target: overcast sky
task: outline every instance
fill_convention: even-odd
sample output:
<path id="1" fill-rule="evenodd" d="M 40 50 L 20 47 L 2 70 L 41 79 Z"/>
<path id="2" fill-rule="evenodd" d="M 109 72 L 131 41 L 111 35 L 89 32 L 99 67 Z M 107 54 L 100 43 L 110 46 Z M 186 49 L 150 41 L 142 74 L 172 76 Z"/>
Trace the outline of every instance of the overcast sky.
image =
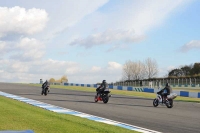
<path id="1" fill-rule="evenodd" d="M 176 68 L 182 65 L 189 65 L 196 62 L 200 62 L 200 0 L 47 0 L 0 0 L 0 82 L 11 82 L 38 83 L 40 79 L 46 80 L 52 78 L 59 79 L 61 76 L 66 75 L 70 83 L 95 83 L 100 82 L 105 79 L 109 82 L 119 81 L 122 77 L 122 67 L 127 60 L 138 61 L 143 61 L 148 58 L 154 59 L 158 62 L 159 71 L 158 78 L 166 75 L 170 69 Z"/>

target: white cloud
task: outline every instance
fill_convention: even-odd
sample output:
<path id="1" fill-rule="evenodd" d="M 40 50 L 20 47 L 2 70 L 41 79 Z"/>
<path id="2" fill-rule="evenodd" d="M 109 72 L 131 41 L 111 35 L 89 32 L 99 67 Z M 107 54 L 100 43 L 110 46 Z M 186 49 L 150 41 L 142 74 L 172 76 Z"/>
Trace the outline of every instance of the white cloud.
<path id="1" fill-rule="evenodd" d="M 21 38 L 19 42 L 20 43 L 14 44 L 12 45 L 14 45 L 12 50 L 10 51 L 12 55 L 10 57 L 11 59 L 23 61 L 31 61 L 41 59 L 45 53 L 45 45 L 41 42 L 37 40 L 34 38 L 30 38 L 24 37 L 26 38 Z"/>
<path id="2" fill-rule="evenodd" d="M 175 66 L 168 66 L 167 69 L 169 71 L 176 68 Z"/>
<path id="3" fill-rule="evenodd" d="M 117 45 L 120 43 L 125 44 L 129 43 L 134 44 L 134 42 L 140 41 L 144 39 L 147 32 L 153 28 L 161 26 L 164 22 L 170 15 L 172 13 L 179 9 L 191 1 L 177 0 L 178 1 L 170 0 L 165 1 L 155 0 L 143 0 L 139 1 L 123 1 L 123 5 L 121 2 L 121 6 L 116 5 L 112 6 L 112 10 L 107 10 L 103 12 L 97 11 L 90 15 L 87 19 L 83 20 L 78 24 L 74 26 L 75 34 L 79 34 L 79 36 L 68 44 L 73 45 L 79 45 L 88 48 L 98 45 L 112 44 Z M 81 28 L 82 32 L 82 36 L 80 33 L 80 28 Z M 79 28 L 80 24 L 84 26 Z M 111 51 L 113 50 L 108 50 Z"/>
<path id="4" fill-rule="evenodd" d="M 0 50 L 6 49 L 5 48 L 5 44 L 6 46 L 5 42 L 0 41 Z"/>
<path id="5" fill-rule="evenodd" d="M 12 62 L 14 63 L 10 64 L 9 69 L 10 72 L 14 72 L 23 73 L 27 73 L 29 71 L 29 67 L 25 64 L 22 62 Z"/>
<path id="6" fill-rule="evenodd" d="M 109 29 L 101 33 L 93 34 L 84 39 L 79 38 L 74 40 L 74 41 L 69 44 L 72 45 L 78 45 L 85 46 L 87 48 L 91 47 L 95 45 L 99 45 L 111 43 L 118 41 L 122 41 L 126 42 L 126 43 L 139 41 L 143 39 L 143 36 L 139 36 L 135 35 L 135 34 L 134 30 L 115 30 Z"/>
<path id="7" fill-rule="evenodd" d="M 108 69 L 110 70 L 114 70 L 119 69 L 117 70 L 122 69 L 122 65 L 116 62 L 108 62 Z"/>
<path id="8" fill-rule="evenodd" d="M 34 38 L 30 38 L 24 37 L 26 38 L 21 38 L 20 43 L 19 42 L 18 47 L 23 49 L 26 50 L 38 48 L 45 48 L 45 45 L 40 42 Z"/>
<path id="9" fill-rule="evenodd" d="M 129 48 L 130 47 L 126 44 L 117 44 L 115 45 L 114 45 L 110 48 L 107 50 L 105 51 L 107 52 L 111 52 L 115 50 L 120 49 L 120 50 L 124 49 L 124 50 Z"/>
<path id="10" fill-rule="evenodd" d="M 46 39 L 51 39 L 63 33 L 64 32 L 68 31 L 68 28 L 73 26 L 83 19 L 83 18 L 92 13 L 99 8 L 108 2 L 108 0 L 89 0 L 79 1 L 67 0 L 60 2 L 59 2 L 52 0 L 49 4 L 54 6 L 55 9 L 60 9 L 58 10 L 52 10 L 52 8 L 47 7 L 47 11 L 49 14 L 50 19 L 51 19 L 48 24 L 48 28 L 46 32 Z M 49 6 L 47 2 L 45 0 L 45 5 Z M 58 14 L 62 14 L 63 15 L 58 15 Z"/>
<path id="11" fill-rule="evenodd" d="M 81 71 L 78 75 L 70 75 L 72 83 L 73 81 L 77 83 L 78 83 L 82 82 L 80 83 L 98 83 L 105 79 L 106 81 L 110 83 L 111 82 L 115 82 L 121 79 L 122 75 L 122 65 L 116 62 L 108 62 L 106 66 L 101 67 L 99 66 L 95 66 L 91 67 L 91 69 Z"/>
<path id="12" fill-rule="evenodd" d="M 198 40 L 193 40 L 188 43 L 182 46 L 180 49 L 181 52 L 187 52 L 193 49 L 200 49 L 200 41 Z"/>
<path id="13" fill-rule="evenodd" d="M 91 70 L 93 72 L 97 72 L 101 70 L 101 67 L 93 66 Z"/>
<path id="14" fill-rule="evenodd" d="M 48 20 L 48 15 L 46 11 L 42 9 L 38 9 L 34 8 L 26 10 L 27 9 L 17 6 L 11 8 L 5 7 L 0 7 L 0 37 L 6 36 L 6 35 L 11 33 L 28 34 L 33 34 L 39 32 L 43 30 Z"/>
<path id="15" fill-rule="evenodd" d="M 10 57 L 10 59 L 21 61 L 31 61 L 41 59 L 45 53 L 45 44 L 39 41 L 34 38 L 30 38 L 24 37 L 26 38 L 19 38 L 21 39 L 17 42 L 1 41 L 0 42 L 0 48 L 1 56 L 6 56 L 6 55 Z"/>
<path id="16" fill-rule="evenodd" d="M 3 80 L 15 80 L 14 78 L 16 78 L 16 81 L 14 82 L 20 82 L 20 78 L 19 80 L 17 80 L 16 76 L 18 76 L 23 79 L 26 79 L 27 77 L 27 81 L 30 81 L 35 82 L 39 81 L 39 78 L 47 79 L 54 78 L 59 78 L 65 74 L 70 75 L 78 74 L 80 72 L 80 68 L 79 64 L 75 62 L 59 61 L 58 61 L 50 59 L 48 60 L 41 60 L 29 62 L 21 62 L 13 60 L 0 60 L 0 67 L 1 73 L 0 78 Z"/>
<path id="17" fill-rule="evenodd" d="M 8 53 L 9 53 L 15 49 L 15 46 L 13 46 L 13 42 L 4 41 L 0 41 L 0 49 L 1 57 L 7 54 Z"/>
<path id="18" fill-rule="evenodd" d="M 33 82 L 38 83 L 40 78 L 44 80 L 52 78 L 59 79 L 62 75 L 67 75 L 69 82 L 76 83 L 95 83 L 100 82 L 104 79 L 105 79 L 109 82 L 115 82 L 115 81 L 120 79 L 121 77 L 121 64 L 120 64 L 116 62 L 108 62 L 107 66 L 102 67 L 96 66 L 94 66 L 89 69 L 82 69 L 83 64 L 80 64 L 76 62 L 62 61 L 58 61 L 50 59 L 49 60 L 26 62 L 20 62 L 12 60 L 0 60 L 0 73 L 1 73 L 0 77 L 1 81 L 14 82 L 26 82 L 28 83 Z"/>

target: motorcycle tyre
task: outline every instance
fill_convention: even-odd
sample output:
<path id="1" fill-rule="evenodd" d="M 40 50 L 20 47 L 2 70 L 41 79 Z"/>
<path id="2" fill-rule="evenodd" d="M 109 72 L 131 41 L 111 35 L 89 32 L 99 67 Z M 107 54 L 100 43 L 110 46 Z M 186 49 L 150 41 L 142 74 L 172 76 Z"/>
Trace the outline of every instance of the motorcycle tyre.
<path id="1" fill-rule="evenodd" d="M 173 106 L 173 100 L 169 99 L 171 100 L 167 100 L 170 102 L 168 104 L 166 103 L 167 108 L 172 108 Z"/>
<path id="2" fill-rule="evenodd" d="M 157 102 L 159 102 L 158 99 L 154 99 L 153 102 L 153 106 L 156 107 L 157 107 L 159 103 Z"/>
<path id="3" fill-rule="evenodd" d="M 98 102 L 97 96 L 95 96 L 94 99 L 95 102 Z"/>
<path id="4" fill-rule="evenodd" d="M 105 104 L 109 101 L 109 97 L 108 94 L 105 94 L 102 99 Z"/>
<path id="5" fill-rule="evenodd" d="M 47 93 L 47 89 L 46 88 L 44 94 L 46 97 Z"/>

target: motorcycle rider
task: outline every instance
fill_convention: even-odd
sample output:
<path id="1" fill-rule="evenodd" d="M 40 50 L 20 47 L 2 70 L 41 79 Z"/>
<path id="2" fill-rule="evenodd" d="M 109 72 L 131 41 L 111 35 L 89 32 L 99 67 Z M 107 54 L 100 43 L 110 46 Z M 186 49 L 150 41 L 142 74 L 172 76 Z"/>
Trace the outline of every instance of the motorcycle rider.
<path id="1" fill-rule="evenodd" d="M 42 84 L 42 89 L 44 90 L 46 88 L 49 83 L 47 80 Z M 48 88 L 48 93 L 50 91 Z"/>
<path id="2" fill-rule="evenodd" d="M 103 80 L 100 86 L 96 89 L 97 95 L 98 96 L 99 95 L 106 89 L 107 85 L 106 80 Z"/>
<path id="3" fill-rule="evenodd" d="M 157 93 L 161 93 L 162 101 L 162 103 L 165 103 L 167 96 L 170 95 L 172 89 L 171 88 L 169 84 L 170 83 L 166 83 L 166 84 L 165 88 L 164 88 Z"/>

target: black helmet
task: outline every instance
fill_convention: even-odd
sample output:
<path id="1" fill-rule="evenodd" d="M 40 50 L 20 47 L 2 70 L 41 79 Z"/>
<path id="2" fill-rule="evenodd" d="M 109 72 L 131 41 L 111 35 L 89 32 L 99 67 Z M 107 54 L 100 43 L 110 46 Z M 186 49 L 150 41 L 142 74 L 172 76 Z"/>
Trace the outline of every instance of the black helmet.
<path id="1" fill-rule="evenodd" d="M 102 83 L 106 82 L 106 80 L 103 80 Z"/>
<path id="2" fill-rule="evenodd" d="M 169 86 L 169 83 L 166 83 L 166 87 Z"/>

